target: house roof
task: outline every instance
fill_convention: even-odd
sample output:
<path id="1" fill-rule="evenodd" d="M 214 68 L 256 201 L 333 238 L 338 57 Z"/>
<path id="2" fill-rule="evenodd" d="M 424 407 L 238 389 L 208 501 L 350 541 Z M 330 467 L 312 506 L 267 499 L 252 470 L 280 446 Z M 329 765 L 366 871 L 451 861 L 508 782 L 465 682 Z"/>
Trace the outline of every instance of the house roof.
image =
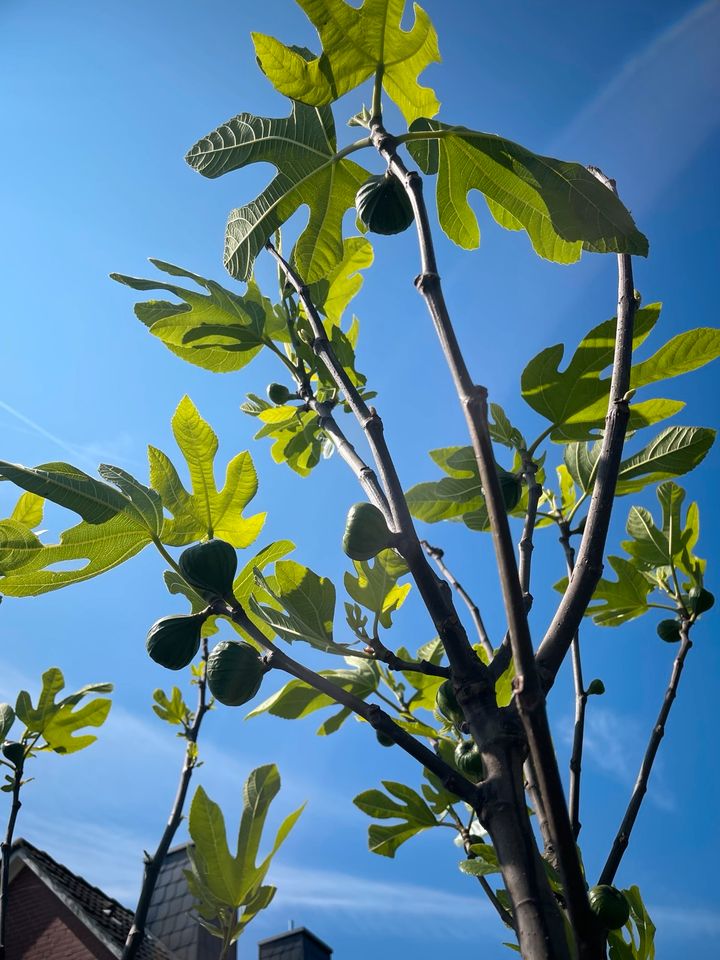
<path id="1" fill-rule="evenodd" d="M 198 922 L 194 907 L 195 900 L 189 889 L 184 871 L 189 867 L 188 844 L 182 844 L 169 850 L 163 862 L 147 915 L 147 926 L 179 960 L 216 960 L 220 951 L 220 941 L 205 930 Z M 227 954 L 228 960 L 235 960 L 236 950 L 234 945 Z"/>
<path id="2" fill-rule="evenodd" d="M 18 869 L 21 863 L 30 868 L 102 943 L 115 956 L 120 957 L 134 914 L 115 900 L 24 839 L 18 839 L 13 845 L 11 860 L 11 869 L 13 873 Z M 138 960 L 176 960 L 175 955 L 153 936 L 147 935 L 138 953 Z"/>

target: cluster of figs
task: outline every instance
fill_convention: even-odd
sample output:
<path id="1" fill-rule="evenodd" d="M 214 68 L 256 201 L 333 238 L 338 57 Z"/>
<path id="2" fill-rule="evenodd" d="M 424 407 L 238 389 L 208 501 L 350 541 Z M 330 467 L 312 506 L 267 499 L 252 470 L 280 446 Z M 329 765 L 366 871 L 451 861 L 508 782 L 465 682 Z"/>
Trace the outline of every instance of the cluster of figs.
<path id="1" fill-rule="evenodd" d="M 207 685 L 216 700 L 229 706 L 237 706 L 246 703 L 257 694 L 264 674 L 269 668 L 252 645 L 243 641 L 221 641 L 215 645 L 208 658 L 206 672 Z M 212 539 L 186 549 L 179 557 L 178 567 L 186 583 L 209 602 L 220 599 L 234 604 L 233 583 L 237 568 L 237 554 L 231 544 L 219 539 Z M 199 652 L 203 625 L 210 615 L 209 610 L 198 613 L 166 616 L 154 623 L 148 632 L 146 644 L 148 654 L 157 664 L 172 670 L 179 670 L 188 666 Z"/>

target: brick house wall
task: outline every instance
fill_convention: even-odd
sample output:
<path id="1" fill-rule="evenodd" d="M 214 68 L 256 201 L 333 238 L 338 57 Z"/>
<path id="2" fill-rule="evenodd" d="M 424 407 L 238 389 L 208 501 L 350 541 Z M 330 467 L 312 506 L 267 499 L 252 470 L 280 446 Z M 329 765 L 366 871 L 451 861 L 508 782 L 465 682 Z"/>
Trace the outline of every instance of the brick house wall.
<path id="1" fill-rule="evenodd" d="M 6 960 L 93 960 L 115 960 L 106 948 L 48 888 L 29 868 L 25 867 L 13 878 L 9 892 Z"/>

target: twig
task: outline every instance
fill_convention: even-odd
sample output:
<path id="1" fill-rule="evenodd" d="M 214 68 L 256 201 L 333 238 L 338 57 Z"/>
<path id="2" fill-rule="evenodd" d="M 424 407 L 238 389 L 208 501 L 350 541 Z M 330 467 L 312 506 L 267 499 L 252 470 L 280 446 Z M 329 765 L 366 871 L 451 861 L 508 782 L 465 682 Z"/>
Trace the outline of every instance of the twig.
<path id="1" fill-rule="evenodd" d="M 523 472 L 525 476 L 528 489 L 528 502 L 523 530 L 519 546 L 519 580 L 527 610 L 533 601 L 530 592 L 532 555 L 534 547 L 533 540 L 537 516 L 538 505 L 542 490 L 536 479 L 537 466 L 524 450 L 523 455 Z"/>
<path id="2" fill-rule="evenodd" d="M 631 833 L 645 795 L 654 760 L 663 737 L 670 710 L 675 699 L 684 664 L 685 659 L 692 645 L 689 635 L 690 621 L 683 619 L 680 628 L 680 648 L 674 661 L 670 679 L 658 717 L 652 729 L 648 744 L 627 809 L 599 879 L 599 884 L 612 884 L 623 856 L 628 846 Z"/>
<path id="3" fill-rule="evenodd" d="M 175 798 L 168 821 L 157 848 L 153 856 L 146 860 L 142 887 L 132 924 L 123 949 L 121 960 L 132 960 L 136 957 L 145 938 L 145 929 L 148 912 L 162 865 L 182 819 L 184 806 L 191 778 L 197 762 L 196 745 L 203 719 L 209 708 L 206 698 L 206 674 L 203 668 L 203 674 L 198 679 L 198 704 L 191 724 L 185 732 L 186 746 L 184 762 Z M 208 651 L 207 638 L 202 639 L 202 663 L 206 669 Z"/>
<path id="4" fill-rule="evenodd" d="M 216 615 L 228 617 L 245 631 L 255 643 L 268 651 L 267 661 L 269 665 L 286 672 L 326 695 L 370 723 L 374 729 L 387 735 L 399 746 L 435 774 L 447 789 L 474 807 L 481 803 L 483 787 L 471 783 L 431 750 L 399 726 L 376 704 L 370 704 L 290 657 L 269 641 L 250 619 L 239 603 L 228 604 L 224 601 L 217 601 L 214 607 Z"/>
<path id="5" fill-rule="evenodd" d="M 536 655 L 536 659 L 546 691 L 551 686 L 577 631 L 603 570 L 603 557 L 629 415 L 629 396 L 634 320 L 636 309 L 631 257 L 625 254 L 618 256 L 618 302 L 614 360 L 606 425 L 591 502 L 573 575 Z M 599 171 L 590 168 L 597 177 L 616 193 L 614 184 Z"/>
<path id="6" fill-rule="evenodd" d="M 580 819 L 580 796 L 585 717 L 588 696 L 584 686 L 580 648 L 579 631 L 576 631 L 571 643 L 571 651 L 575 700 L 574 728 L 572 750 L 569 765 L 570 774 L 569 781 L 569 807 L 571 823 L 574 835 L 577 840 L 582 825 Z M 565 553 L 568 578 L 572 576 L 575 563 L 575 552 L 570 541 L 570 523 L 564 519 L 557 522 L 561 533 L 559 540 Z"/>
<path id="7" fill-rule="evenodd" d="M 536 816 L 543 843 L 545 857 L 557 870 L 558 866 L 557 855 L 551 833 L 543 799 L 539 792 L 532 758 L 528 757 L 524 765 L 525 785 Z"/>
<path id="8" fill-rule="evenodd" d="M 344 461 L 350 468 L 371 502 L 375 504 L 383 513 L 387 521 L 392 522 L 392 515 L 386 498 L 373 469 L 365 463 L 347 438 L 329 409 L 329 405 L 318 401 L 313 397 L 307 399 L 308 406 L 318 415 L 319 426 L 329 438 Z"/>
<path id="9" fill-rule="evenodd" d="M 14 830 L 18 814 L 22 805 L 20 798 L 20 793 L 24 763 L 24 756 L 19 764 L 15 765 L 12 787 L 12 803 L 5 836 L 0 847 L 1 862 L 0 867 L 2 874 L 0 882 L 0 960 L 4 960 L 6 953 L 6 929 L 8 908 L 10 861 Z"/>
<path id="10" fill-rule="evenodd" d="M 368 645 L 365 651 L 375 659 L 384 663 L 393 671 L 399 671 L 414 672 L 437 677 L 450 678 L 450 668 L 435 664 L 427 660 L 411 661 L 400 658 L 383 644 L 378 636 L 368 637 Z"/>
<path id="11" fill-rule="evenodd" d="M 456 591 L 466 605 L 469 611 L 481 643 L 488 656 L 489 662 L 493 657 L 493 648 L 482 619 L 479 609 L 467 592 L 448 568 L 444 561 L 444 551 L 425 540 L 420 540 L 421 544 L 427 554 L 436 564 L 441 573 Z"/>
<path id="12" fill-rule="evenodd" d="M 476 878 L 493 906 L 502 922 L 511 929 L 515 930 L 515 923 L 514 919 L 510 913 L 502 904 L 497 897 L 491 886 L 485 877 L 477 876 Z M 460 818 L 451 806 L 448 810 L 463 841 L 464 848 L 468 859 L 475 859 L 477 855 L 470 850 L 472 843 L 477 841 L 471 840 L 471 836 L 469 831 L 463 824 Z"/>
<path id="13" fill-rule="evenodd" d="M 564 793 L 547 719 L 544 696 L 539 679 L 507 516 L 497 474 L 489 429 L 486 388 L 473 383 L 453 328 L 444 298 L 435 256 L 427 210 L 422 193 L 422 182 L 418 173 L 407 169 L 397 154 L 397 142 L 377 120 L 371 126 L 372 141 L 393 175 L 403 184 L 414 211 L 421 257 L 421 272 L 415 282 L 428 307 L 464 413 L 480 477 L 490 522 L 516 673 L 514 682 L 515 700 L 527 738 L 557 855 L 572 925 L 577 937 L 581 960 L 592 955 L 598 941 L 597 924 L 590 910 L 580 863 L 570 825 Z"/>

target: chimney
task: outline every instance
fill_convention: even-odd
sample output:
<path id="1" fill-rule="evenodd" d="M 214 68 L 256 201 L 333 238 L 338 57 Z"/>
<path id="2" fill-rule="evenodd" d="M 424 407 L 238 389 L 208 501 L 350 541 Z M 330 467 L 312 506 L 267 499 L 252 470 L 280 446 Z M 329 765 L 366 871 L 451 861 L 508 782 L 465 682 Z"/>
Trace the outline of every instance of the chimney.
<path id="1" fill-rule="evenodd" d="M 305 927 L 299 927 L 258 942 L 258 954 L 259 960 L 331 960 L 333 950 Z"/>
<path id="2" fill-rule="evenodd" d="M 161 869 L 148 913 L 147 926 L 154 936 L 164 944 L 177 960 L 218 960 L 222 943 L 220 939 L 213 936 L 198 923 L 193 907 L 193 902 L 183 871 L 189 868 L 187 843 L 169 850 Z M 234 944 L 226 955 L 227 960 L 236 960 L 236 947 Z"/>

